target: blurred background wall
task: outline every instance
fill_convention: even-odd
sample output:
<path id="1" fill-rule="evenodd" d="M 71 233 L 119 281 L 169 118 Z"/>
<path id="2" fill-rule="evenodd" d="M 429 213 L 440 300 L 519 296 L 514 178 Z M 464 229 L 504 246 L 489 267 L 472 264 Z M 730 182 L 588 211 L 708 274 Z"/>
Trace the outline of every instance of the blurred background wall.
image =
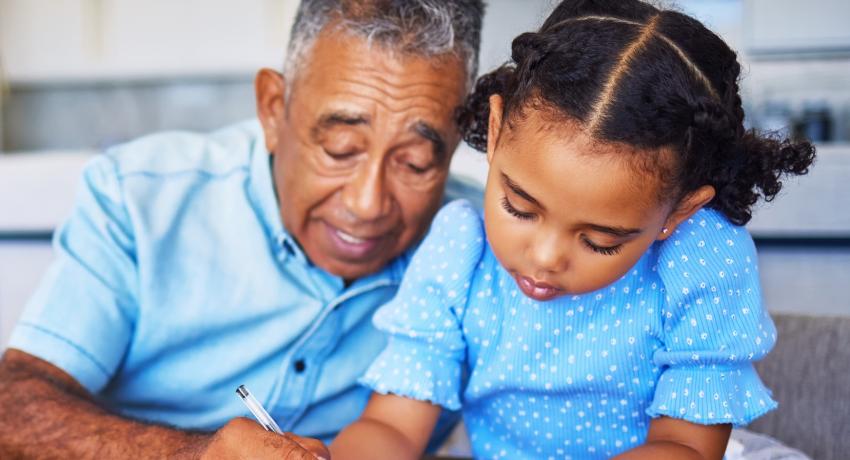
<path id="1" fill-rule="evenodd" d="M 175 129 L 210 130 L 254 116 L 253 76 L 260 66 L 280 68 L 297 0 L 0 0 L 0 348 L 52 255 L 48 236 L 69 210 L 80 169 L 88 157 L 107 147 L 150 132 Z M 773 311 L 850 316 L 850 300 L 843 290 L 850 282 L 850 74 L 850 2 L 840 0 L 683 0 L 665 3 L 701 19 L 739 51 L 745 68 L 742 88 L 749 126 L 812 138 L 819 145 L 819 161 L 809 176 L 789 182 L 786 191 L 773 203 L 761 208 L 749 227 L 759 246 L 761 273 L 767 306 Z M 491 69 L 508 59 L 510 38 L 539 26 L 555 2 L 548 0 L 490 0 L 484 28 L 481 70 Z M 453 171 L 480 179 L 486 174 L 486 162 L 462 145 L 453 162 Z"/>

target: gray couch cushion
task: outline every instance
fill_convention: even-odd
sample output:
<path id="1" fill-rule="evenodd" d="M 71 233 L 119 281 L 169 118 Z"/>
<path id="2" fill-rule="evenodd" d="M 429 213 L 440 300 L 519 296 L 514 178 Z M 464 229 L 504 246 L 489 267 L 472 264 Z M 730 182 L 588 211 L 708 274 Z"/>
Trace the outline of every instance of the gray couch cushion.
<path id="1" fill-rule="evenodd" d="M 778 341 L 773 351 L 756 366 L 765 384 L 773 390 L 773 396 L 779 403 L 779 408 L 752 423 L 748 429 L 770 435 L 790 446 L 799 449 L 817 460 L 850 459 L 850 317 L 815 317 L 784 315 L 773 315 L 778 331 Z"/>

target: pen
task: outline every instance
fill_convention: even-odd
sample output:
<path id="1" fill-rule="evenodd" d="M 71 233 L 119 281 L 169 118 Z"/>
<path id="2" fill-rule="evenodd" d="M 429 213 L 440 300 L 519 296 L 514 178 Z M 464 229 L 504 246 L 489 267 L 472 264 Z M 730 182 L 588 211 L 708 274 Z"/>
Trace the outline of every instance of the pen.
<path id="1" fill-rule="evenodd" d="M 244 385 L 240 385 L 237 389 L 236 392 L 257 420 L 266 430 L 279 434 L 283 434 L 283 432 L 274 420 L 257 400 L 247 389 Z"/>

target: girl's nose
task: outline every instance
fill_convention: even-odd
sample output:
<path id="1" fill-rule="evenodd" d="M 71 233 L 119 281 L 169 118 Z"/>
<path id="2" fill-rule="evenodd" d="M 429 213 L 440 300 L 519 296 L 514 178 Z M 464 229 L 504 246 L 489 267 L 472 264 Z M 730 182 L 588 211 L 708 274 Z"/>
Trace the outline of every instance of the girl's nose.
<path id="1" fill-rule="evenodd" d="M 529 255 L 537 271 L 549 273 L 558 273 L 566 270 L 568 263 L 567 250 L 566 252 L 567 245 L 557 232 L 553 231 L 542 231 L 534 239 L 529 250 Z"/>

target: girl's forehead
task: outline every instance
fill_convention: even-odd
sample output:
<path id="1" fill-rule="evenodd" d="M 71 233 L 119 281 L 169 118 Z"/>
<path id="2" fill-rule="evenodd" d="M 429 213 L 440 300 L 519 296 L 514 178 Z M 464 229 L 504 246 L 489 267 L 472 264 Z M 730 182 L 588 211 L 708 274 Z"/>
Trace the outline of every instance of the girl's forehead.
<path id="1" fill-rule="evenodd" d="M 566 204 L 575 210 L 580 209 L 603 216 L 615 213 L 625 217 L 652 213 L 666 207 L 665 200 L 660 199 L 662 188 L 660 179 L 663 175 L 653 169 L 652 165 L 664 161 L 655 161 L 651 156 L 662 155 L 661 151 L 642 151 L 632 146 L 616 143 L 601 142 L 587 135 L 578 124 L 570 123 L 557 124 L 530 113 L 513 122 L 496 151 L 493 165 L 547 208 L 556 209 Z"/>
<path id="2" fill-rule="evenodd" d="M 572 145 L 575 152 L 596 156 L 609 155 L 614 159 L 630 160 L 636 157 L 649 157 L 659 155 L 663 149 L 643 148 L 625 143 L 600 139 L 590 134 L 584 123 L 543 103 L 537 103 L 519 108 L 513 113 L 508 115 L 504 137 L 510 141 L 524 143 L 534 140 L 549 143 L 555 141 L 562 146 Z"/>

